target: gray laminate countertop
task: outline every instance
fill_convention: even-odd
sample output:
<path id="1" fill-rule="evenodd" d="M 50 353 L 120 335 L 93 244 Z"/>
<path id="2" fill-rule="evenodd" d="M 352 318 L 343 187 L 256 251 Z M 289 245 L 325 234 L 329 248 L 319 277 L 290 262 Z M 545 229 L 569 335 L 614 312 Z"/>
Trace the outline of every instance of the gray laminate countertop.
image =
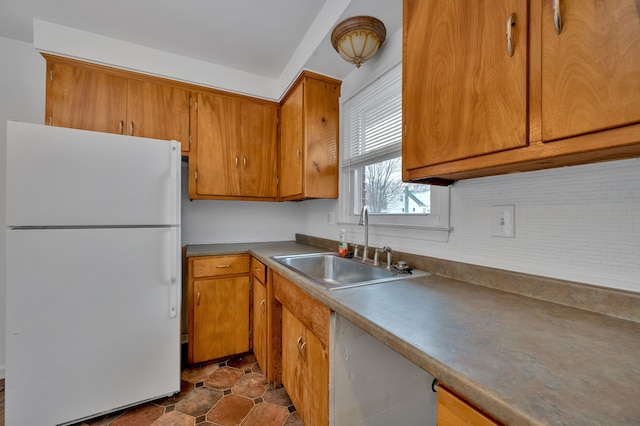
<path id="1" fill-rule="evenodd" d="M 640 425 L 640 324 L 595 313 L 433 275 L 368 286 L 328 291 L 270 259 L 274 255 L 327 251 L 320 248 L 293 242 L 275 242 L 241 245 L 188 246 L 187 255 L 222 254 L 246 252 L 256 256 L 271 268 L 355 324 L 505 423 L 512 425 Z"/>

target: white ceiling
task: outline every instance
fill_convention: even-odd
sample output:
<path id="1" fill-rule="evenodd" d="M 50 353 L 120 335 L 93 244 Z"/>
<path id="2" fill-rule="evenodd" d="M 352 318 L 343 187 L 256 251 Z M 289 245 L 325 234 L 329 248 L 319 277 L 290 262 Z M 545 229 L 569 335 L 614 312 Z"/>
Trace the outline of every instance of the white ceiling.
<path id="1" fill-rule="evenodd" d="M 279 77 L 317 16 L 324 8 L 341 2 L 329 0 L 108 0 L 0 0 L 0 36 L 33 43 L 33 18 L 78 29 L 164 51 L 271 78 Z M 336 24 L 346 17 L 358 15 L 372 15 L 383 21 L 390 36 L 401 28 L 402 12 L 402 0 L 352 0 Z M 327 28 L 326 38 L 316 47 L 305 68 L 343 79 L 354 67 L 343 61 L 330 45 L 331 28 Z"/>

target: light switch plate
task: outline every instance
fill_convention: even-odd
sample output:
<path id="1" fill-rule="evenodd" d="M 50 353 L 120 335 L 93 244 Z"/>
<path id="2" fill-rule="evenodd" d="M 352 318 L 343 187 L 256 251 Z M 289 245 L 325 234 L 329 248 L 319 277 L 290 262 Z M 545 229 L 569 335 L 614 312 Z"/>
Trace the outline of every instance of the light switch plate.
<path id="1" fill-rule="evenodd" d="M 515 238 L 515 205 L 500 205 L 498 206 L 492 206 L 491 218 L 492 237 Z"/>

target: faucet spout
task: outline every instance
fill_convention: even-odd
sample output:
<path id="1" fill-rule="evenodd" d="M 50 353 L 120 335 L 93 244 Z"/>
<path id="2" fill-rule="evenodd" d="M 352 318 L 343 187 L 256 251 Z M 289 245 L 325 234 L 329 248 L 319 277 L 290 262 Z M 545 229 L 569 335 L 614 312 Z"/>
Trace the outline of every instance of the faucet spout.
<path id="1" fill-rule="evenodd" d="M 369 225 L 368 220 L 368 206 L 363 206 L 360 214 L 359 225 L 365 227 L 364 247 L 363 250 L 362 263 L 366 262 L 368 254 L 368 230 L 369 232 L 368 225 Z"/>

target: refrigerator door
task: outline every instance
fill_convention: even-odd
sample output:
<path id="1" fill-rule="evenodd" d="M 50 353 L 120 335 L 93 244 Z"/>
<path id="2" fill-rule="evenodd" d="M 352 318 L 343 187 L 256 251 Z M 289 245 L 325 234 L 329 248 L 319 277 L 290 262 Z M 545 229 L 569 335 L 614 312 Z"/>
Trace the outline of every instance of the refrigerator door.
<path id="1" fill-rule="evenodd" d="M 180 391 L 180 322 L 177 314 L 180 304 L 180 265 L 179 228 L 138 228 L 134 229 L 81 229 L 7 230 L 7 251 L 6 372 L 6 425 L 50 425 L 68 422 Z"/>
<path id="2" fill-rule="evenodd" d="M 180 221 L 180 143 L 174 142 L 9 121 L 7 125 L 7 227 L 77 226 L 179 225 Z"/>

